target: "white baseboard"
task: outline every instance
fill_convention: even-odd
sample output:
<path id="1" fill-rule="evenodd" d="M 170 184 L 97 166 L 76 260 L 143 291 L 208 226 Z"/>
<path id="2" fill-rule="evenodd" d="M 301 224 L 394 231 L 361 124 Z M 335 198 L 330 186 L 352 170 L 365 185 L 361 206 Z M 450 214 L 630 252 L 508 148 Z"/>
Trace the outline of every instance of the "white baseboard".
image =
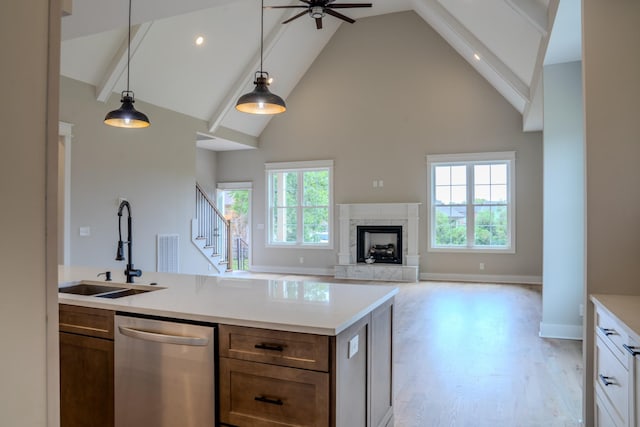
<path id="1" fill-rule="evenodd" d="M 334 276 L 334 268 L 324 268 L 302 267 L 278 266 L 267 266 L 251 265 L 249 269 L 250 272 L 263 273 L 288 274 L 307 275 L 311 275 Z"/>
<path id="2" fill-rule="evenodd" d="M 542 285 L 542 276 L 531 276 L 509 275 L 494 275 L 472 274 L 458 274 L 436 273 L 420 273 L 420 280 L 439 281 L 453 281 L 470 282 L 493 283 L 533 284 L 538 285 Z"/>
<path id="3" fill-rule="evenodd" d="M 540 325 L 539 336 L 543 338 L 557 338 L 562 339 L 583 340 L 583 325 L 561 324 L 552 324 L 541 322 Z"/>

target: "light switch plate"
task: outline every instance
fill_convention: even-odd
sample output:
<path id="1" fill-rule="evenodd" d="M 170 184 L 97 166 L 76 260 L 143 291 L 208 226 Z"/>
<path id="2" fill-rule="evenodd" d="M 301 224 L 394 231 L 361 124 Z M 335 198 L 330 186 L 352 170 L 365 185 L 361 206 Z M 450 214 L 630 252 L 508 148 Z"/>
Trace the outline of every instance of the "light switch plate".
<path id="1" fill-rule="evenodd" d="M 359 341 L 359 335 L 355 335 L 350 341 L 349 339 L 348 348 L 348 358 L 350 359 L 356 355 L 358 351 Z"/>
<path id="2" fill-rule="evenodd" d="M 91 235 L 90 228 L 89 226 L 83 226 L 79 228 L 79 235 L 82 237 L 86 237 Z"/>

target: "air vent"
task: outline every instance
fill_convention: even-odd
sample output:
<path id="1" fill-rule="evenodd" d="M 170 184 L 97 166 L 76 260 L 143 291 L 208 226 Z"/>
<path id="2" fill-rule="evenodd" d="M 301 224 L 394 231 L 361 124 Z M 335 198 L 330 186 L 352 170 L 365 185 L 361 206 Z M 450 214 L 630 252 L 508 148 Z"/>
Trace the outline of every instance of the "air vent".
<path id="1" fill-rule="evenodd" d="M 160 272 L 179 273 L 179 234 L 167 234 L 157 236 L 157 271 Z"/>

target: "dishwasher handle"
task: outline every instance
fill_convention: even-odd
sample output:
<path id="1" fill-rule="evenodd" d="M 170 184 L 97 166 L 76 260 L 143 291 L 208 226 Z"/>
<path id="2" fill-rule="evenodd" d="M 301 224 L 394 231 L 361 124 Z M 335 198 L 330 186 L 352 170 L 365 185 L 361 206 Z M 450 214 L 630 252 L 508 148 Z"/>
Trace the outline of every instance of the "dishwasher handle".
<path id="1" fill-rule="evenodd" d="M 193 346 L 206 346 L 210 343 L 208 338 L 173 335 L 170 335 L 130 328 L 130 327 L 119 326 L 118 328 L 120 333 L 131 338 L 167 344 L 171 344 Z"/>

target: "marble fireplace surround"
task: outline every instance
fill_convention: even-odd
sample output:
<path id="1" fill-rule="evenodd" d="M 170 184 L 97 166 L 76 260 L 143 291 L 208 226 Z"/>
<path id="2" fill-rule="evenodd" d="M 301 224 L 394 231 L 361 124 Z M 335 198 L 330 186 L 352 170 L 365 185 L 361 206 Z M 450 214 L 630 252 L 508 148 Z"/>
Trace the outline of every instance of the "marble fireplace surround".
<path id="1" fill-rule="evenodd" d="M 420 260 L 418 239 L 419 209 L 420 203 L 366 203 L 362 204 L 338 204 L 339 214 L 339 241 L 338 264 L 335 268 L 335 278 L 378 280 L 405 281 L 416 282 L 418 278 L 418 268 Z M 403 230 L 403 264 L 373 264 L 357 263 L 356 247 L 357 243 L 357 227 L 363 225 L 401 225 Z"/>

